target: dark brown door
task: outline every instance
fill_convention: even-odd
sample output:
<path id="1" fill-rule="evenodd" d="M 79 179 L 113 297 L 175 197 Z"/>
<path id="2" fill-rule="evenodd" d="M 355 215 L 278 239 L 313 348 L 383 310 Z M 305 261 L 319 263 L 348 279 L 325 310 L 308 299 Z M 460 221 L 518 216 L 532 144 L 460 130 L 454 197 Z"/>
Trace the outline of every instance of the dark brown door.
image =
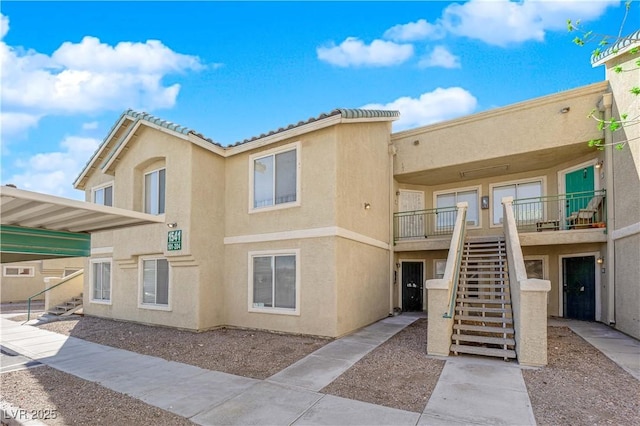
<path id="1" fill-rule="evenodd" d="M 423 303 L 423 262 L 402 262 L 402 289 L 403 311 L 422 311 Z"/>
<path id="2" fill-rule="evenodd" d="M 564 304 L 564 316 L 567 318 L 589 321 L 595 321 L 595 256 L 579 257 L 563 258 Z"/>

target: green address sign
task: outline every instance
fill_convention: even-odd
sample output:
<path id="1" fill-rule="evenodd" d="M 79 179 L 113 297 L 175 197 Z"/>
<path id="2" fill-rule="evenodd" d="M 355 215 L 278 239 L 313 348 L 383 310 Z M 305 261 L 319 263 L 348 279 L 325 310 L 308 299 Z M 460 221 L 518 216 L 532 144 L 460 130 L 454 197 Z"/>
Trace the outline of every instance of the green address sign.
<path id="1" fill-rule="evenodd" d="M 167 250 L 170 251 L 181 250 L 182 236 L 182 231 L 180 230 L 173 230 L 168 232 Z"/>

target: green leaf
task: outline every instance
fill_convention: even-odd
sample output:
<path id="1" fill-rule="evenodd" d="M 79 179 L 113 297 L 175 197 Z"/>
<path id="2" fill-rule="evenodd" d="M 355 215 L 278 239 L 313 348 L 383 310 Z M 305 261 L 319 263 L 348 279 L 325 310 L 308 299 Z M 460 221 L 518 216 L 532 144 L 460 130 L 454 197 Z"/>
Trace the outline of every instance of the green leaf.
<path id="1" fill-rule="evenodd" d="M 615 149 L 620 151 L 620 150 L 624 149 L 624 143 L 620 143 L 615 145 Z"/>
<path id="2" fill-rule="evenodd" d="M 620 122 L 619 122 L 614 119 L 612 119 L 609 125 L 610 130 L 613 132 L 618 131 L 621 126 Z"/>
<path id="3" fill-rule="evenodd" d="M 626 120 L 628 118 L 628 114 L 624 113 L 621 115 L 621 119 L 624 120 Z"/>
<path id="4" fill-rule="evenodd" d="M 600 121 L 598 124 L 598 130 L 602 131 L 603 129 L 604 131 L 605 123 L 604 121 Z"/>
<path id="5" fill-rule="evenodd" d="M 640 52 L 640 48 L 638 47 L 634 47 L 629 50 L 629 52 L 632 54 L 638 54 L 636 53 Z"/>
<path id="6" fill-rule="evenodd" d="M 584 46 L 585 43 L 584 42 L 580 37 L 576 37 L 573 39 L 573 43 L 579 46 Z"/>
<path id="7" fill-rule="evenodd" d="M 636 86 L 630 89 L 630 93 L 631 93 L 637 96 L 638 95 L 640 95 L 640 87 Z"/>
<path id="8" fill-rule="evenodd" d="M 572 23 L 571 19 L 567 19 L 567 28 L 568 32 L 572 32 L 575 28 Z"/>
<path id="9" fill-rule="evenodd" d="M 622 66 L 618 65 L 613 68 L 613 71 L 616 73 L 621 73 L 623 70 Z"/>

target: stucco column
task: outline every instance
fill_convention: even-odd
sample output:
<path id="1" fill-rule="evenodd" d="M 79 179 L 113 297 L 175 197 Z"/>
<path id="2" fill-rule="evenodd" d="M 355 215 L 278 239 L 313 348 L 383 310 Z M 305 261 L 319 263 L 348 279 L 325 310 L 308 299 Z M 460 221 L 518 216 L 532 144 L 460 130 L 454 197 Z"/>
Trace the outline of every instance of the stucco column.
<path id="1" fill-rule="evenodd" d="M 615 228 L 615 200 L 613 164 L 613 150 L 614 150 L 612 133 L 608 126 L 605 126 L 604 132 L 605 154 L 605 164 L 604 162 L 606 197 L 607 229 L 606 267 L 608 272 L 606 275 L 607 293 L 607 316 L 608 324 L 615 325 L 615 240 L 611 237 Z M 604 120 L 610 120 L 612 116 L 612 110 L 613 98 L 612 93 L 604 93 L 602 100 L 602 104 L 604 111 Z"/>

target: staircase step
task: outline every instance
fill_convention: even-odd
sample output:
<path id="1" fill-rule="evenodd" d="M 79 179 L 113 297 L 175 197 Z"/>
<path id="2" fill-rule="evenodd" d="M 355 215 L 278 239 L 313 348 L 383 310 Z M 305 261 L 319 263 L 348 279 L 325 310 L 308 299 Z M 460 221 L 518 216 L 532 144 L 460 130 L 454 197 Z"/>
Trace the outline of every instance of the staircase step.
<path id="1" fill-rule="evenodd" d="M 503 317 L 480 316 L 474 315 L 459 315 L 454 317 L 456 320 L 467 321 L 472 321 L 488 323 L 507 324 L 513 324 L 513 318 Z"/>
<path id="2" fill-rule="evenodd" d="M 501 334 L 514 334 L 514 329 L 510 327 L 504 327 L 486 326 L 463 324 L 454 324 L 454 330 L 459 330 L 477 332 L 481 332 Z"/>
<path id="3" fill-rule="evenodd" d="M 464 341 L 469 342 L 489 344 L 500 345 L 508 345 L 515 346 L 515 339 L 511 338 L 493 337 L 474 335 L 459 334 L 453 333 L 452 340 L 457 342 Z"/>
<path id="4" fill-rule="evenodd" d="M 459 289 L 466 288 L 489 289 L 496 289 L 494 290 L 503 289 L 508 289 L 509 287 L 508 285 L 504 284 L 486 284 L 467 282 L 460 282 L 458 286 Z"/>
<path id="5" fill-rule="evenodd" d="M 514 350 L 507 349 L 509 350 L 472 346 L 455 344 L 451 344 L 450 350 L 454 352 L 497 357 L 504 358 L 516 358 L 516 354 Z"/>
<path id="6" fill-rule="evenodd" d="M 461 306 L 457 305 L 455 308 L 455 311 L 465 312 L 469 312 L 492 313 L 510 313 L 511 310 L 506 308 L 491 308 L 475 306 Z"/>
<path id="7" fill-rule="evenodd" d="M 506 271 L 500 270 L 477 270 L 475 271 L 461 271 L 461 275 L 484 275 L 484 276 L 488 275 L 492 276 L 505 275 L 506 277 Z"/>
<path id="8" fill-rule="evenodd" d="M 481 269 L 486 269 L 490 268 L 498 270 L 502 268 L 504 266 L 504 262 L 486 263 L 470 263 L 470 264 L 465 261 L 464 260 L 461 264 L 461 269 L 467 270 L 476 268 Z"/>
<path id="9" fill-rule="evenodd" d="M 507 278 L 505 277 L 499 278 L 501 277 L 460 277 L 461 280 L 477 282 L 479 284 L 489 282 L 502 283 L 506 282 Z M 506 284 L 494 284 L 500 286 L 498 285 L 506 286 Z M 483 285 L 487 285 L 489 284 L 485 284 Z"/>
<path id="10" fill-rule="evenodd" d="M 464 290 L 459 288 L 459 289 L 457 293 L 459 296 L 472 296 L 479 297 L 477 296 L 497 297 L 506 296 L 507 294 L 503 292 L 485 291 L 474 291 Z"/>
<path id="11" fill-rule="evenodd" d="M 475 298 L 471 299 L 467 298 L 458 298 L 457 297 L 456 302 L 461 303 L 484 304 L 496 304 L 509 305 L 511 304 L 510 300 L 506 299 L 491 299 Z"/>

